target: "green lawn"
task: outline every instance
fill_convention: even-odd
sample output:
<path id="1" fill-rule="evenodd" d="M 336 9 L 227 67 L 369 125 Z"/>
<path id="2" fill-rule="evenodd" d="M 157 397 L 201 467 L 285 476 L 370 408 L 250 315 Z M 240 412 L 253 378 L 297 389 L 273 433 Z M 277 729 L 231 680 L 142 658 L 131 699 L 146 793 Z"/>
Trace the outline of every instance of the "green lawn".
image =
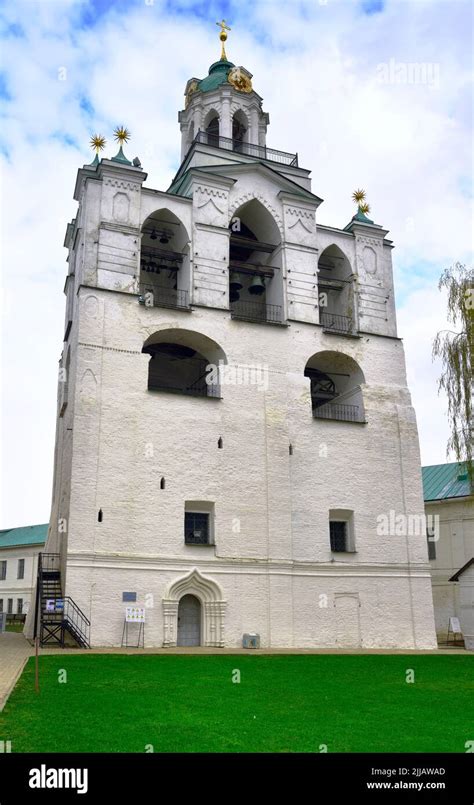
<path id="1" fill-rule="evenodd" d="M 144 752 L 149 744 L 157 752 L 318 752 L 323 744 L 329 752 L 465 752 L 465 741 L 474 740 L 474 658 L 469 656 L 389 655 L 221 655 L 58 655 L 40 657 L 41 694 L 34 692 L 34 663 L 31 659 L 0 717 L 0 739 L 11 740 L 13 752 Z M 406 669 L 415 671 L 415 683 L 406 684 Z M 240 684 L 231 682 L 234 669 L 241 671 Z M 67 683 L 59 683 L 60 669 L 67 671 Z"/>

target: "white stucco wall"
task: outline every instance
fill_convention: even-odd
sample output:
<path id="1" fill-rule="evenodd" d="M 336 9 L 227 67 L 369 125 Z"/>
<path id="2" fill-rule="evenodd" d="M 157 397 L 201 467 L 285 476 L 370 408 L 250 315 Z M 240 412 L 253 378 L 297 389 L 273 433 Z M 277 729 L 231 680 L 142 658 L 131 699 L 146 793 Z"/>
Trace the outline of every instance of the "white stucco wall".
<path id="1" fill-rule="evenodd" d="M 391 511 L 407 516 L 423 514 L 417 430 L 406 379 L 402 341 L 398 340 L 392 307 L 372 321 L 368 315 L 364 333 L 354 338 L 325 333 L 317 322 L 317 254 L 330 242 L 342 244 L 356 274 L 366 271 L 355 236 L 333 233 L 319 237 L 314 214 L 318 204 L 291 191 L 285 179 L 245 166 L 214 176 L 199 172 L 190 173 L 187 199 L 140 191 L 145 174 L 104 160 L 96 174 L 78 184 L 79 228 L 70 245 L 81 252 L 75 262 L 75 304 L 69 342 L 71 353 L 68 405 L 58 427 L 57 479 L 48 549 L 65 551 L 65 590 L 91 619 L 93 645 L 117 645 L 121 639 L 124 608 L 122 591 L 137 591 L 138 603 L 150 604 L 145 643 L 159 646 L 172 632 L 173 602 L 166 599 L 168 587 L 196 569 L 210 579 L 207 604 L 217 645 L 238 646 L 244 632 L 259 631 L 263 646 L 347 646 L 429 648 L 436 646 L 426 536 L 380 536 L 376 518 Z M 239 208 L 254 197 L 272 217 L 279 232 L 284 326 L 272 326 L 232 320 L 228 307 L 228 223 Z M 222 399 L 194 398 L 147 390 L 148 356 L 141 352 L 144 342 L 165 329 L 196 332 L 218 344 L 232 367 L 259 363 L 265 371 L 265 389 L 250 385 L 223 386 Z M 191 312 L 144 307 L 137 300 L 140 226 L 154 210 L 166 206 L 182 220 L 190 237 Z M 309 380 L 303 373 L 309 357 L 322 350 L 343 353 L 357 362 L 365 378 L 362 390 L 367 424 L 318 420 L 312 417 Z M 183 542 L 184 501 L 189 499 L 215 504 L 215 546 L 185 546 Z M 328 527 L 329 509 L 354 511 L 355 553 L 331 554 Z M 379 261 L 375 261 L 377 281 L 392 294 L 390 251 L 376 232 Z"/>

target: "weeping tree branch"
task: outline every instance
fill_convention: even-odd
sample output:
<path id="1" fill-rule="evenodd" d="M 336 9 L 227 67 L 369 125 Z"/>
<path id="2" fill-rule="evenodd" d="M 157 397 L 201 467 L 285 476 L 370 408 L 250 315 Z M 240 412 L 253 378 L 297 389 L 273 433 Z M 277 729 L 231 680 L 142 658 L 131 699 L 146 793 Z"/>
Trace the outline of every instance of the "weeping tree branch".
<path id="1" fill-rule="evenodd" d="M 474 479 L 473 456 L 474 428 L 473 396 L 474 386 L 473 380 L 474 360 L 474 270 L 458 262 L 442 273 L 438 286 L 440 290 L 446 289 L 448 293 L 447 314 L 448 321 L 457 329 L 438 331 L 433 343 L 432 354 L 433 359 L 440 358 L 442 365 L 442 372 L 438 382 L 438 392 L 445 391 L 448 401 L 448 417 L 451 433 L 447 446 L 447 458 L 453 452 L 457 461 L 466 463 L 472 485 Z"/>

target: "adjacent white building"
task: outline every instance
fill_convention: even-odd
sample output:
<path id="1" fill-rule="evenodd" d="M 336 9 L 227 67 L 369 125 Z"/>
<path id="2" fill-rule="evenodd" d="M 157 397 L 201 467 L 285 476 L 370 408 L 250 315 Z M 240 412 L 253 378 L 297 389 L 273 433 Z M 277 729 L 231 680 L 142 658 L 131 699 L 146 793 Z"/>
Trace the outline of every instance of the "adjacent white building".
<path id="1" fill-rule="evenodd" d="M 43 548 L 47 537 L 48 524 L 36 525 L 0 530 L 0 613 L 18 616 L 25 615 L 34 601 L 34 591 L 36 584 L 38 555 Z"/>
<path id="2" fill-rule="evenodd" d="M 474 561 L 474 497 L 465 465 L 458 463 L 450 463 L 422 467 L 426 517 L 429 528 L 428 545 L 431 568 L 436 629 L 440 642 L 445 642 L 450 628 L 450 619 L 454 617 L 459 619 L 466 646 L 474 650 L 474 585 L 473 581 Z M 450 638 L 454 638 L 451 631 Z"/>
<path id="3" fill-rule="evenodd" d="M 431 648 L 436 646 L 426 535 L 379 531 L 380 516 L 392 511 L 406 519 L 424 514 L 416 420 L 407 386 L 403 345 L 397 333 L 390 243 L 387 232 L 359 209 L 344 229 L 318 225 L 319 197 L 311 189 L 310 170 L 299 165 L 297 154 L 270 148 L 267 142 L 268 117 L 248 71 L 223 58 L 210 67 L 208 77 L 188 81 L 185 108 L 179 114 L 183 161 L 166 192 L 146 186 L 147 173 L 123 155 L 95 160 L 78 171 L 75 193 L 79 211 L 65 233 L 68 258 L 66 327 L 60 369 L 53 505 L 46 550 L 72 625 L 83 621 L 78 634 L 93 645 L 120 646 L 126 605 L 145 607 L 145 646 L 241 646 L 243 633 L 258 633 L 261 646 Z M 42 637 L 50 633 L 45 611 Z"/>

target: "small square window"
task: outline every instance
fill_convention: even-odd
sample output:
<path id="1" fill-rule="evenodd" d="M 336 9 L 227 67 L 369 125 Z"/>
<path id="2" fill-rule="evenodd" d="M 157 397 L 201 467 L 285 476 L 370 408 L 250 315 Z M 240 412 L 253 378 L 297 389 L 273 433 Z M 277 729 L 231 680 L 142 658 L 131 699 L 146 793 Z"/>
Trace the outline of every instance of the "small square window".
<path id="1" fill-rule="evenodd" d="M 197 512 L 191 512 L 185 511 L 185 544 L 210 544 L 209 513 Z"/>
<path id="2" fill-rule="evenodd" d="M 332 552 L 345 552 L 348 550 L 347 543 L 347 521 L 330 521 L 330 543 Z"/>

